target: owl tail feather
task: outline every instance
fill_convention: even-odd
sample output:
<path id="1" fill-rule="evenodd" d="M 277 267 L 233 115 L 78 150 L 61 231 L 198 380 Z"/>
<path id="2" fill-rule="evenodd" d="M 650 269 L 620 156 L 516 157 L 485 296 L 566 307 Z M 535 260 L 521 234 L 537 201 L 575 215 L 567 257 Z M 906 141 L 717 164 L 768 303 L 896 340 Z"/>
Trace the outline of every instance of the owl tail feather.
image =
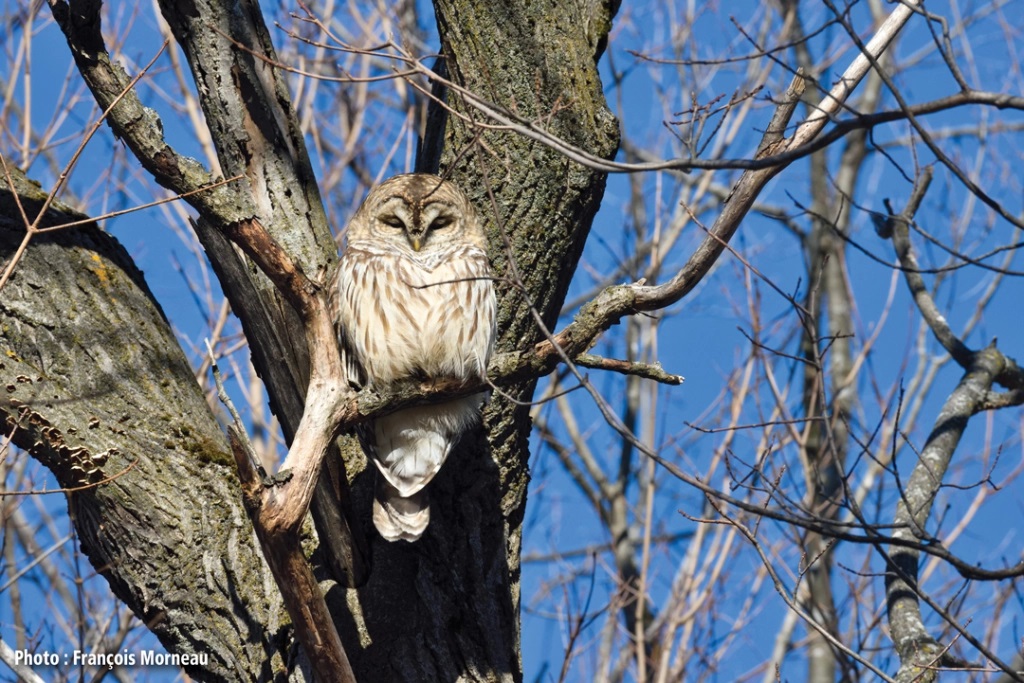
<path id="1" fill-rule="evenodd" d="M 421 537 L 430 521 L 429 497 L 425 488 L 407 497 L 402 497 L 396 488 L 391 485 L 385 477 L 378 475 L 372 516 L 374 524 L 384 539 L 393 542 L 397 540 L 416 541 Z"/>

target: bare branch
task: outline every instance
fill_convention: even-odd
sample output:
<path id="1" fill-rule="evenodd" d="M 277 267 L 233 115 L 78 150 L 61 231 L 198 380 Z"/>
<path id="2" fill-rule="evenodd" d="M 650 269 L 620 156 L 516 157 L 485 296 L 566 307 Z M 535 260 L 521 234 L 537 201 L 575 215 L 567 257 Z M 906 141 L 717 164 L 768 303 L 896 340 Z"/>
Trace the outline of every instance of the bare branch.
<path id="1" fill-rule="evenodd" d="M 220 185 L 205 193 L 195 193 L 200 189 L 214 184 L 216 180 L 195 160 L 179 154 L 165 142 L 162 124 L 157 113 L 142 104 L 134 88 L 134 79 L 130 79 L 121 66 L 111 61 L 101 33 L 100 10 L 102 3 L 97 0 L 69 3 L 64 0 L 48 0 L 52 12 L 64 34 L 81 73 L 101 108 L 109 111 L 107 119 L 118 138 L 124 140 L 142 164 L 161 185 L 180 195 L 188 195 L 190 203 L 202 212 L 224 216 L 232 223 L 256 212 L 238 203 L 237 193 L 227 186 Z"/>
<path id="2" fill-rule="evenodd" d="M 906 281 L 919 310 L 937 340 L 961 367 L 966 369 L 972 365 L 974 353 L 952 331 L 946 319 L 939 310 L 921 275 L 921 270 L 911 247 L 908 227 L 922 200 L 932 179 L 931 167 L 926 167 L 916 182 L 906 209 L 897 216 L 891 215 L 880 231 L 880 236 L 891 237 Z M 1024 386 L 1024 372 L 1013 359 L 1005 358 L 995 381 L 1015 391 L 1020 391 Z M 1006 400 L 1014 401 L 1012 396 Z"/>
<path id="3" fill-rule="evenodd" d="M 574 363 L 582 367 L 612 371 L 617 373 L 645 378 L 669 385 L 681 385 L 684 381 L 683 376 L 667 373 L 659 364 L 644 363 L 605 358 L 588 354 L 580 354 L 573 359 Z"/>

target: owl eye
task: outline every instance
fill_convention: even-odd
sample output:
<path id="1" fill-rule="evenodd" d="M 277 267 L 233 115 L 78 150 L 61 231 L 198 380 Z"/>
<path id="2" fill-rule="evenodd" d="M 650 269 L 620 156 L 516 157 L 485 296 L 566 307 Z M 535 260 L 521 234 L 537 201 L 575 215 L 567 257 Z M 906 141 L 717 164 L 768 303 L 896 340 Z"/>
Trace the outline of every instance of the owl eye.
<path id="1" fill-rule="evenodd" d="M 398 217 L 393 215 L 386 215 L 380 217 L 380 221 L 389 226 L 393 228 L 400 229 L 404 229 L 405 225 L 403 221 Z"/>
<path id="2" fill-rule="evenodd" d="M 452 224 L 453 220 L 451 217 L 443 216 L 439 216 L 433 220 L 429 226 L 428 230 L 436 230 L 445 228 Z"/>

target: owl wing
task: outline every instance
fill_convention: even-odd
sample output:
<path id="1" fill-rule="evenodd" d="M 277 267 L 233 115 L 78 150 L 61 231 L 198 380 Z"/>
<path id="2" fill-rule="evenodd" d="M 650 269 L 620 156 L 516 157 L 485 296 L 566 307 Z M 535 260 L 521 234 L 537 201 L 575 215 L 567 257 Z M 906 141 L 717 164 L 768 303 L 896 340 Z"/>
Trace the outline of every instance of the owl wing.
<path id="1" fill-rule="evenodd" d="M 341 259 L 329 286 L 328 301 L 331 316 L 334 323 L 337 341 L 340 351 L 342 363 L 348 384 L 357 390 L 367 385 L 366 373 L 354 351 L 347 329 L 350 325 L 350 318 L 359 314 L 359 297 L 353 292 L 354 282 L 352 271 L 351 255 L 346 252 Z"/>
<path id="2" fill-rule="evenodd" d="M 495 336 L 496 303 L 489 263 L 486 253 L 476 245 L 461 245 L 454 250 L 424 278 L 425 284 L 436 283 L 437 287 L 429 287 L 423 291 L 434 297 L 429 305 L 424 307 L 427 311 L 423 325 L 428 332 L 425 353 L 427 374 L 467 380 L 486 378 L 487 366 L 493 351 Z"/>
<path id="3" fill-rule="evenodd" d="M 470 340 L 473 358 L 476 362 L 475 374 L 482 378 L 487 379 L 487 367 L 493 352 L 497 334 L 496 298 L 489 261 L 486 254 L 481 250 L 467 257 L 467 272 L 465 277 L 470 278 L 467 283 L 469 307 L 468 314 L 473 322 L 468 336 Z"/>

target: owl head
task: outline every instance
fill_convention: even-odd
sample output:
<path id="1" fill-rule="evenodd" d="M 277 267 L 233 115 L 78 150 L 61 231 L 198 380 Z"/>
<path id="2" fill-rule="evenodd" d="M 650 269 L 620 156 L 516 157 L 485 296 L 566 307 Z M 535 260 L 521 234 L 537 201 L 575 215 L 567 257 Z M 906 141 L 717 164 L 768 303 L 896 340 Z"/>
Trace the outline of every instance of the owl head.
<path id="1" fill-rule="evenodd" d="M 349 224 L 347 237 L 349 241 L 364 240 L 387 243 L 393 247 L 409 253 L 429 253 L 468 243 L 485 249 L 485 236 L 477 212 L 462 191 L 451 182 L 431 174 L 415 173 L 394 176 L 372 190 Z"/>

